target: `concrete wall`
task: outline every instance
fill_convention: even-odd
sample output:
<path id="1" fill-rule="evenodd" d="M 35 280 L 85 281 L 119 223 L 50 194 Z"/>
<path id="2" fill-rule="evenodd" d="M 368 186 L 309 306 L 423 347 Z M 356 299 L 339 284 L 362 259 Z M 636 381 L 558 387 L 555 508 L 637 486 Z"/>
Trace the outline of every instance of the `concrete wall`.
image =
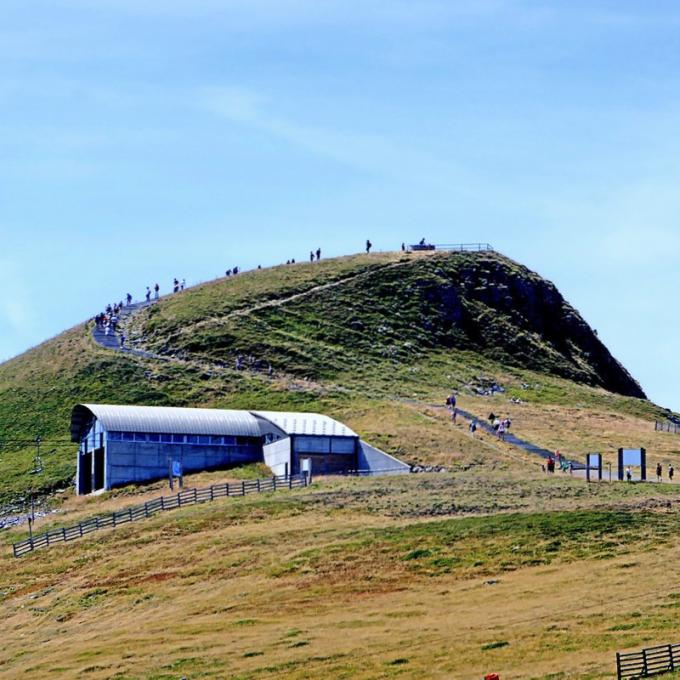
<path id="1" fill-rule="evenodd" d="M 289 438 L 285 438 L 263 446 L 263 455 L 265 464 L 271 469 L 274 475 L 279 475 L 292 474 L 291 465 L 291 442 Z"/>
<path id="2" fill-rule="evenodd" d="M 236 447 L 187 444 L 178 444 L 146 442 L 108 441 L 106 449 L 106 470 L 105 487 L 110 488 L 136 482 L 143 482 L 162 478 L 168 476 L 168 460 L 181 460 L 185 473 L 212 469 L 253 462 L 263 461 L 262 447 L 257 445 Z"/>
<path id="3" fill-rule="evenodd" d="M 361 440 L 359 445 L 358 458 L 358 470 L 370 474 L 404 474 L 410 472 L 410 466 L 394 457 L 372 446 Z"/>

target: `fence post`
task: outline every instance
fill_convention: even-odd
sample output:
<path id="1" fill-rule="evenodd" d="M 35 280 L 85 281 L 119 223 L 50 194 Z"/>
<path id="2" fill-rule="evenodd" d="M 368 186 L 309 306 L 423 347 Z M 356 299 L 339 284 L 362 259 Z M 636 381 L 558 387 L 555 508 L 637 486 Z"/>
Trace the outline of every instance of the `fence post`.
<path id="1" fill-rule="evenodd" d="M 79 523 L 79 529 L 80 537 L 84 536 L 83 535 L 83 530 L 82 523 Z"/>
<path id="2" fill-rule="evenodd" d="M 164 498 L 162 495 L 160 499 L 161 501 L 161 510 L 165 511 L 164 502 Z"/>
<path id="3" fill-rule="evenodd" d="M 245 481 L 242 481 L 242 494 L 244 497 L 245 493 Z"/>
<path id="4" fill-rule="evenodd" d="M 257 488 L 258 494 L 261 490 L 261 485 L 259 477 L 257 480 Z"/>
<path id="5" fill-rule="evenodd" d="M 228 497 L 230 495 L 229 484 L 230 483 L 225 483 L 226 496 Z"/>
<path id="6" fill-rule="evenodd" d="M 212 484 L 210 487 L 210 500 L 213 501 L 214 499 L 214 487 Z"/>
<path id="7" fill-rule="evenodd" d="M 181 507 L 181 492 L 177 494 L 178 507 L 182 508 Z"/>
<path id="8" fill-rule="evenodd" d="M 292 489 L 292 477 L 290 476 L 288 476 L 288 486 L 289 490 Z"/>
<path id="9" fill-rule="evenodd" d="M 194 503 L 197 503 L 197 489 L 198 488 L 194 487 Z"/>
<path id="10" fill-rule="evenodd" d="M 647 675 L 648 670 L 647 659 L 647 650 L 643 648 L 642 652 L 643 660 L 643 675 Z"/>
<path id="11" fill-rule="evenodd" d="M 274 475 L 272 479 L 273 479 L 273 490 L 276 491 L 276 476 Z"/>
<path id="12" fill-rule="evenodd" d="M 145 517 L 148 517 L 149 515 L 148 506 L 148 502 L 145 502 L 144 506 L 145 510 Z"/>
<path id="13" fill-rule="evenodd" d="M 129 521 L 132 522 L 132 508 L 131 506 L 128 510 Z"/>
<path id="14" fill-rule="evenodd" d="M 620 654 L 618 651 L 616 654 L 617 675 L 617 680 L 621 680 L 622 679 L 621 670 L 621 661 Z"/>
<path id="15" fill-rule="evenodd" d="M 62 539 L 65 543 L 66 541 L 66 529 L 64 526 L 62 529 Z"/>
<path id="16" fill-rule="evenodd" d="M 115 528 L 116 525 L 116 515 L 115 511 L 112 515 L 112 523 Z"/>
<path id="17" fill-rule="evenodd" d="M 672 645 L 670 643 L 668 646 L 668 651 L 670 663 L 670 670 L 675 670 L 675 666 L 674 662 Z"/>

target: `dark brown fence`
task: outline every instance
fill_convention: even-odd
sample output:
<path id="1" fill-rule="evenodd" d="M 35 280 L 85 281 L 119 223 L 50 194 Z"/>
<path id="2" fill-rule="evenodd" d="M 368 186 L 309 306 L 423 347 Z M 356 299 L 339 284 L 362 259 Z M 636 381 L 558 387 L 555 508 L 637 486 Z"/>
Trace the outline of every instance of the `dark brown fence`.
<path id="1" fill-rule="evenodd" d="M 219 498 L 231 496 L 244 496 L 248 494 L 303 487 L 307 485 L 307 477 L 300 475 L 286 477 L 282 476 L 247 481 L 217 484 L 207 488 L 186 490 L 171 496 L 162 496 L 151 501 L 106 515 L 96 517 L 72 526 L 52 530 L 13 544 L 13 554 L 17 557 L 43 547 L 76 539 L 98 530 L 117 526 L 149 517 L 159 512 L 210 501 Z"/>
<path id="2" fill-rule="evenodd" d="M 655 421 L 655 431 L 668 432 L 678 434 L 680 433 L 680 425 L 675 423 L 671 421 Z"/>
<path id="3" fill-rule="evenodd" d="M 669 644 L 644 649 L 638 652 L 628 653 L 617 653 L 616 657 L 617 665 L 617 680 L 633 680 L 666 674 L 680 669 L 680 644 Z"/>

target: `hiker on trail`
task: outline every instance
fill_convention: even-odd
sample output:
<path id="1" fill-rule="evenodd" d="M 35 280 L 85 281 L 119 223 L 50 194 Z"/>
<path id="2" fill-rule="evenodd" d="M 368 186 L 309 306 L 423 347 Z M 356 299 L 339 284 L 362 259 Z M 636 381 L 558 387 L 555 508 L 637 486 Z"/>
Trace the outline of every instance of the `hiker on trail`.
<path id="1" fill-rule="evenodd" d="M 286 261 L 286 265 L 290 265 L 290 259 Z"/>
<path id="2" fill-rule="evenodd" d="M 180 286 L 181 291 L 184 291 L 186 283 L 186 280 L 187 279 L 183 278 L 181 283 Z"/>
<path id="3" fill-rule="evenodd" d="M 477 424 L 476 420 L 473 420 L 470 424 L 469 429 L 472 436 L 474 437 L 477 428 Z"/>
<path id="4" fill-rule="evenodd" d="M 631 482 L 632 480 L 632 470 L 630 466 L 629 465 L 626 469 L 626 478 L 628 482 Z"/>
<path id="5" fill-rule="evenodd" d="M 668 472 L 669 480 L 671 483 L 673 480 L 674 469 L 672 465 L 673 464 L 669 464 Z"/>
<path id="6" fill-rule="evenodd" d="M 504 441 L 506 429 L 505 428 L 505 421 L 501 421 L 499 424 L 497 432 L 498 436 L 500 440 Z"/>
<path id="7" fill-rule="evenodd" d="M 419 244 L 420 246 L 424 246 L 426 244 L 426 240 L 424 236 L 420 241 Z"/>
<path id="8" fill-rule="evenodd" d="M 573 475 L 573 470 L 574 470 L 573 466 L 573 462 L 571 460 L 569 463 L 569 471 L 570 475 Z"/>
<path id="9" fill-rule="evenodd" d="M 662 467 L 661 463 L 657 463 L 656 470 L 657 482 L 661 482 L 662 480 Z"/>
<path id="10" fill-rule="evenodd" d="M 492 423 L 495 419 L 496 421 L 496 415 L 492 412 L 491 412 L 488 417 L 488 420 Z"/>
<path id="11" fill-rule="evenodd" d="M 498 432 L 500 425 L 500 419 L 496 417 L 493 421 L 493 423 L 492 423 L 494 431 Z"/>
<path id="12" fill-rule="evenodd" d="M 319 261 L 321 256 L 321 250 L 319 246 L 316 251 L 316 260 Z"/>
<path id="13" fill-rule="evenodd" d="M 120 338 L 120 348 L 123 349 L 125 349 L 124 348 L 126 337 L 124 333 L 121 333 Z"/>
<path id="14" fill-rule="evenodd" d="M 457 407 L 454 406 L 452 410 L 452 417 L 451 415 L 452 422 L 455 426 L 457 419 L 457 415 L 458 411 Z"/>
<path id="15" fill-rule="evenodd" d="M 508 431 L 510 429 L 512 422 L 510 419 L 511 418 L 507 418 L 503 421 L 505 426 L 506 431 Z"/>
<path id="16" fill-rule="evenodd" d="M 313 251 L 310 251 L 310 262 L 314 262 L 314 257 L 315 259 L 314 253 Z"/>
<path id="17" fill-rule="evenodd" d="M 239 267 L 234 267 L 233 270 L 233 275 L 236 275 L 240 272 Z"/>
<path id="18" fill-rule="evenodd" d="M 294 258 L 291 259 L 291 264 L 295 264 L 296 262 Z"/>
<path id="19" fill-rule="evenodd" d="M 149 303 L 151 298 L 151 290 L 147 285 L 146 289 L 145 298 L 146 298 L 146 302 Z"/>
<path id="20" fill-rule="evenodd" d="M 369 254 L 371 249 L 372 245 L 371 241 L 368 238 L 366 241 L 366 253 Z"/>
<path id="21" fill-rule="evenodd" d="M 174 278 L 173 281 L 173 293 L 177 293 L 179 290 L 179 282 L 177 278 Z"/>
<path id="22" fill-rule="evenodd" d="M 559 450 L 556 450 L 555 453 L 555 457 L 557 461 L 558 464 L 562 464 L 561 463 L 562 456 Z"/>
<path id="23" fill-rule="evenodd" d="M 126 299 L 128 307 L 129 306 L 130 306 L 132 302 L 132 295 L 129 293 L 127 293 Z"/>
<path id="24" fill-rule="evenodd" d="M 404 252 L 405 252 L 406 248 L 405 249 L 405 244 L 406 243 L 402 242 L 401 247 L 401 251 Z"/>
<path id="25" fill-rule="evenodd" d="M 155 297 L 156 300 L 159 299 L 159 285 L 157 282 L 154 287 Z"/>

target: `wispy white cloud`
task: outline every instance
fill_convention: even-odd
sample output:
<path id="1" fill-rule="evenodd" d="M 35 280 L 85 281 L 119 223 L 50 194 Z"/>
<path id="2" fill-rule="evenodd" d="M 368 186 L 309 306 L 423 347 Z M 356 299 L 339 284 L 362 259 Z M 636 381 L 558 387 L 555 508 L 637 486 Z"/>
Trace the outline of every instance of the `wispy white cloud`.
<path id="1" fill-rule="evenodd" d="M 272 137 L 292 145 L 309 153 L 363 172 L 439 187 L 445 186 L 451 189 L 455 181 L 456 190 L 464 190 L 468 182 L 468 172 L 451 160 L 436 157 L 377 133 L 358 132 L 354 130 L 341 130 L 320 125 L 296 122 L 271 112 L 274 106 L 265 96 L 247 89 L 228 87 L 211 87 L 200 91 L 194 101 L 206 111 L 218 116 L 229 122 Z"/>

